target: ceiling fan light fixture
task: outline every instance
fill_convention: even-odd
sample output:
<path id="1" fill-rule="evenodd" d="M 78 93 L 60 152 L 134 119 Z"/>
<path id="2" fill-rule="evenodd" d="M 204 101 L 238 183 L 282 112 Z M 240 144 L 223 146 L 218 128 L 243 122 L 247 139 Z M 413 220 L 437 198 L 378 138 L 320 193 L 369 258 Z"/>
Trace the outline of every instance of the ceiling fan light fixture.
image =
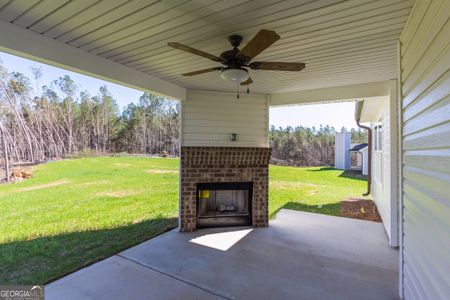
<path id="1" fill-rule="evenodd" d="M 235 83 L 240 83 L 245 81 L 249 78 L 249 74 L 247 70 L 243 68 L 229 68 L 224 70 L 223 70 L 220 75 L 222 79 Z"/>
<path id="2" fill-rule="evenodd" d="M 300 71 L 305 68 L 305 64 L 297 62 L 251 61 L 256 57 L 281 38 L 275 31 L 261 29 L 257 34 L 250 39 L 242 49 L 238 48 L 243 40 L 242 36 L 236 34 L 229 37 L 229 42 L 233 48 L 223 52 L 218 56 L 200 50 L 177 42 L 169 42 L 167 46 L 220 63 L 222 66 L 213 67 L 205 69 L 184 73 L 183 76 L 192 76 L 217 71 L 221 71 L 221 78 L 232 83 L 237 84 L 237 91 L 239 91 L 239 86 L 247 86 L 253 83 L 248 71 L 249 69 L 254 70 L 287 71 Z"/>

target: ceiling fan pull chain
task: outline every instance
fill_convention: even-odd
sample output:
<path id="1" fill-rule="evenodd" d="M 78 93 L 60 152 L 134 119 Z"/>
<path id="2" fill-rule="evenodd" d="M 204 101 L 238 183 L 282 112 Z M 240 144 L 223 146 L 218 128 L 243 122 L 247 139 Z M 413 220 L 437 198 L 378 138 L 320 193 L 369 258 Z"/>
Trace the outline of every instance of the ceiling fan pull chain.
<path id="1" fill-rule="evenodd" d="M 241 98 L 240 97 L 239 92 L 239 83 L 238 81 L 236 86 L 237 88 L 237 99 Z"/>

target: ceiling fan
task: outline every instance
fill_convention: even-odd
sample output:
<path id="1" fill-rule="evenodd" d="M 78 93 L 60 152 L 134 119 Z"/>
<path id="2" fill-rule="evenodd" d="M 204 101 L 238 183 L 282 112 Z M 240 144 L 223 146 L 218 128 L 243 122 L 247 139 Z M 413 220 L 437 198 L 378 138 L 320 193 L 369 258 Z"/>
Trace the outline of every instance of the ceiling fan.
<path id="1" fill-rule="evenodd" d="M 272 31 L 263 29 L 258 32 L 242 49 L 238 49 L 243 39 L 241 35 L 231 35 L 228 39 L 233 48 L 220 54 L 220 56 L 216 56 L 180 43 L 174 42 L 169 42 L 168 46 L 200 56 L 201 56 L 220 63 L 225 66 L 209 68 L 182 74 L 184 76 L 192 76 L 214 71 L 221 71 L 221 78 L 239 84 L 243 86 L 247 86 L 253 82 L 247 68 L 254 70 L 294 71 L 300 71 L 305 68 L 305 63 L 289 62 L 268 62 L 260 61 L 250 62 L 254 58 L 275 42 L 281 38 L 275 31 Z"/>

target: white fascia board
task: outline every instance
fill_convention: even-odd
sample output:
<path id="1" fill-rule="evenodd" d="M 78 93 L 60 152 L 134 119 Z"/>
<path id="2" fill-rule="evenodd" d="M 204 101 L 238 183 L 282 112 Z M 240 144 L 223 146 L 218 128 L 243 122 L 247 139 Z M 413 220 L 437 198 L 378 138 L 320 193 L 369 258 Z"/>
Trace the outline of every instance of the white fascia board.
<path id="1" fill-rule="evenodd" d="M 389 96 L 389 81 L 381 81 L 379 82 L 375 82 L 362 84 L 343 86 L 318 89 L 298 91 L 294 92 L 274 94 L 270 94 L 270 106 L 282 106 L 304 104 L 321 103 L 328 102 L 351 101 L 357 99 L 363 99 L 368 97 Z"/>
<path id="2" fill-rule="evenodd" d="M 74 47 L 31 31 L 0 20 L 0 50 L 15 55 L 69 70 L 115 83 L 144 91 L 149 91 L 175 99 L 180 100 L 186 100 L 186 88 L 128 67 Z"/>

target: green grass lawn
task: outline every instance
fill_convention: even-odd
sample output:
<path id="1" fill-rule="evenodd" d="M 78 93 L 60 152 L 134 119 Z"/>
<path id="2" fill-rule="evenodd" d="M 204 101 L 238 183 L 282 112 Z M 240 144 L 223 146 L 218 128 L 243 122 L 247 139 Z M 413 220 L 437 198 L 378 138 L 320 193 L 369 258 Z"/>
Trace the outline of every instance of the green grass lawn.
<path id="1" fill-rule="evenodd" d="M 141 158 L 131 157 L 98 157 L 67 160 L 49 163 L 35 167 L 31 179 L 15 184 L 0 185 L 0 284 L 42 284 L 53 280 L 175 227 L 177 223 L 178 203 L 178 159 Z M 270 166 L 270 214 L 272 218 L 279 209 L 284 208 L 338 215 L 340 211 L 340 201 L 346 197 L 359 196 L 365 190 L 365 181 L 343 177 L 341 171 L 323 168 L 303 168 Z"/>
<path id="2" fill-rule="evenodd" d="M 332 168 L 320 167 L 310 167 L 302 168 L 296 167 L 270 166 L 269 178 L 269 214 L 272 219 L 279 209 L 283 208 L 339 216 L 340 214 L 340 202 L 346 198 L 352 197 L 361 198 L 363 193 L 367 191 L 367 181 L 361 178 L 357 178 L 340 170 Z"/>

